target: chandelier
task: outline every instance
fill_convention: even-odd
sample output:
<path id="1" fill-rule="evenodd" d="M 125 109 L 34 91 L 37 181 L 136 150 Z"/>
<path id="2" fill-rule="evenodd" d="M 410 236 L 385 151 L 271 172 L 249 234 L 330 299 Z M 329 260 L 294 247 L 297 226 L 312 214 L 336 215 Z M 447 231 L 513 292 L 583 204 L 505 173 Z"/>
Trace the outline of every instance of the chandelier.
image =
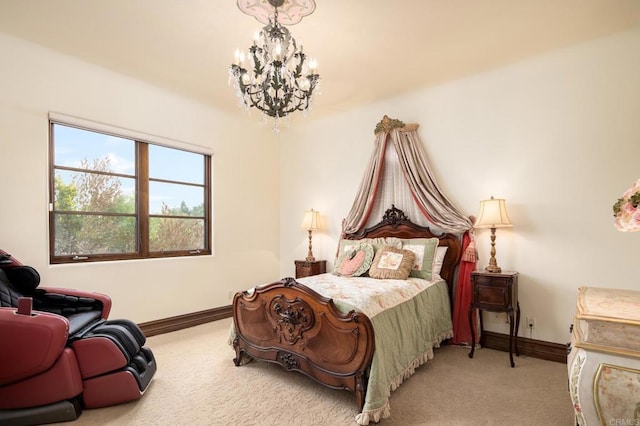
<path id="1" fill-rule="evenodd" d="M 235 59 L 229 70 L 230 80 L 237 91 L 239 102 L 247 108 L 256 108 L 266 115 L 274 119 L 274 132 L 278 133 L 278 119 L 296 111 L 306 112 L 310 107 L 320 78 L 317 72 L 317 62 L 306 55 L 288 30 L 278 21 L 279 13 L 278 8 L 284 4 L 285 0 L 267 0 L 275 10 L 272 21 L 269 16 L 267 25 L 258 32 L 246 55 L 240 51 L 236 50 Z M 238 0 L 238 4 L 242 10 L 242 0 Z M 310 4 L 315 8 L 315 3 L 311 0 Z M 300 6 L 293 0 L 293 6 Z"/>

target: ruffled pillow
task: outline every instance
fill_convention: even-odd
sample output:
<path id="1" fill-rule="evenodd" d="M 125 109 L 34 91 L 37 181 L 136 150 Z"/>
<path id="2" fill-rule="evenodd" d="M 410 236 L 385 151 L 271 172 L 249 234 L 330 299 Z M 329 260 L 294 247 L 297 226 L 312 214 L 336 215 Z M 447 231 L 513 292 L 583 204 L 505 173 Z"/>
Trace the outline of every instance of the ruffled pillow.
<path id="1" fill-rule="evenodd" d="M 373 278 L 384 279 L 394 279 L 405 280 L 408 278 L 415 260 L 415 255 L 411 251 L 388 246 L 381 249 L 377 252 L 369 270 L 369 276 Z"/>
<path id="2" fill-rule="evenodd" d="M 334 273 L 341 276 L 360 276 L 366 273 L 369 269 L 374 256 L 374 251 L 372 245 L 368 244 L 360 244 L 352 249 L 344 252 L 338 259 L 335 266 Z"/>

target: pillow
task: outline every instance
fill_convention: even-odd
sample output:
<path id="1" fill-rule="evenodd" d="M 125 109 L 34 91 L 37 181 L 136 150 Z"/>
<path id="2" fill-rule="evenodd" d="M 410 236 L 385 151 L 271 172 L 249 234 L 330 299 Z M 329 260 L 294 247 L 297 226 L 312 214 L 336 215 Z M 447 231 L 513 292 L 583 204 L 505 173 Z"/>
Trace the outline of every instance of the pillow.
<path id="1" fill-rule="evenodd" d="M 357 240 L 341 239 L 340 241 L 335 263 L 337 265 L 341 256 L 346 252 L 354 250 L 359 244 L 369 244 L 373 246 L 373 256 L 381 248 L 388 245 L 398 248 L 402 248 L 402 240 L 398 238 L 393 237 L 381 238 L 368 238 Z"/>
<path id="2" fill-rule="evenodd" d="M 360 240 L 355 240 L 341 239 L 339 243 L 338 251 L 336 259 L 339 259 L 339 258 L 343 256 L 345 252 L 350 251 L 354 249 L 360 244 Z M 336 266 L 339 262 L 336 260 Z"/>
<path id="3" fill-rule="evenodd" d="M 440 278 L 440 273 L 443 263 L 448 247 L 446 246 L 437 246 L 433 264 L 432 275 L 433 279 Z"/>
<path id="4" fill-rule="evenodd" d="M 375 252 L 384 247 L 389 246 L 394 247 L 399 249 L 402 248 L 402 242 L 400 238 L 392 237 L 380 237 L 376 238 L 367 238 L 363 241 L 373 245 L 374 251 Z"/>
<path id="5" fill-rule="evenodd" d="M 358 276 L 362 275 L 368 271 L 371 265 L 374 255 L 373 247 L 369 244 L 360 244 L 353 249 L 354 250 L 349 249 L 341 255 L 335 265 L 334 272 L 336 275 L 345 276 Z"/>
<path id="6" fill-rule="evenodd" d="M 369 276 L 373 278 L 384 279 L 395 279 L 406 280 L 409 276 L 413 264 L 415 260 L 415 256 L 412 251 L 386 246 L 377 252 L 371 265 L 369 272 Z"/>
<path id="7" fill-rule="evenodd" d="M 438 238 L 419 238 L 402 240 L 404 249 L 412 251 L 415 255 L 415 261 L 409 276 L 421 278 L 431 281 L 433 278 L 433 265 L 435 257 L 436 248 L 439 242 Z"/>

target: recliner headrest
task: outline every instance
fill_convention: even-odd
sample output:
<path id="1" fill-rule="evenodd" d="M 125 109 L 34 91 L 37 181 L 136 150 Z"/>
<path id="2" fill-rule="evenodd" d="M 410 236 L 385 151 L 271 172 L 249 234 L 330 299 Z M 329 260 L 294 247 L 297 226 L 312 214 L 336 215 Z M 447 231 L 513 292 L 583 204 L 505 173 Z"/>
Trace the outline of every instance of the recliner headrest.
<path id="1" fill-rule="evenodd" d="M 0 248 L 0 269 L 4 271 L 12 287 L 17 291 L 27 295 L 31 294 L 38 286 L 40 282 L 40 274 L 32 267 L 23 265 L 23 264 L 10 254 Z"/>
<path id="2" fill-rule="evenodd" d="M 3 269 L 12 286 L 18 291 L 26 295 L 32 294 L 38 286 L 40 282 L 40 274 L 32 267 L 22 265 L 24 266 L 19 266 Z"/>

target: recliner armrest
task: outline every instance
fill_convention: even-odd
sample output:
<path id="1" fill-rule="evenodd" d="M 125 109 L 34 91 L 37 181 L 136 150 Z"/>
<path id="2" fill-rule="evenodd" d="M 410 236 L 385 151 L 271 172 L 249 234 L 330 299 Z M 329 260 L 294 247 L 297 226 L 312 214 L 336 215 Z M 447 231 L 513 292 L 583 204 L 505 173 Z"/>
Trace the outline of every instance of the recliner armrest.
<path id="1" fill-rule="evenodd" d="M 49 369 L 61 355 L 67 343 L 69 326 L 68 320 L 60 315 L 34 311 L 31 315 L 18 314 L 16 308 L 0 308 L 0 340 L 2 347 L 0 354 L 0 386 L 30 377 Z"/>
<path id="2" fill-rule="evenodd" d="M 46 287 L 39 287 L 35 292 L 33 296 L 34 300 L 34 309 L 39 309 L 57 313 L 66 316 L 95 309 L 101 309 L 101 318 L 106 320 L 109 315 L 112 303 L 110 297 L 100 293 L 77 290 L 68 288 Z"/>

